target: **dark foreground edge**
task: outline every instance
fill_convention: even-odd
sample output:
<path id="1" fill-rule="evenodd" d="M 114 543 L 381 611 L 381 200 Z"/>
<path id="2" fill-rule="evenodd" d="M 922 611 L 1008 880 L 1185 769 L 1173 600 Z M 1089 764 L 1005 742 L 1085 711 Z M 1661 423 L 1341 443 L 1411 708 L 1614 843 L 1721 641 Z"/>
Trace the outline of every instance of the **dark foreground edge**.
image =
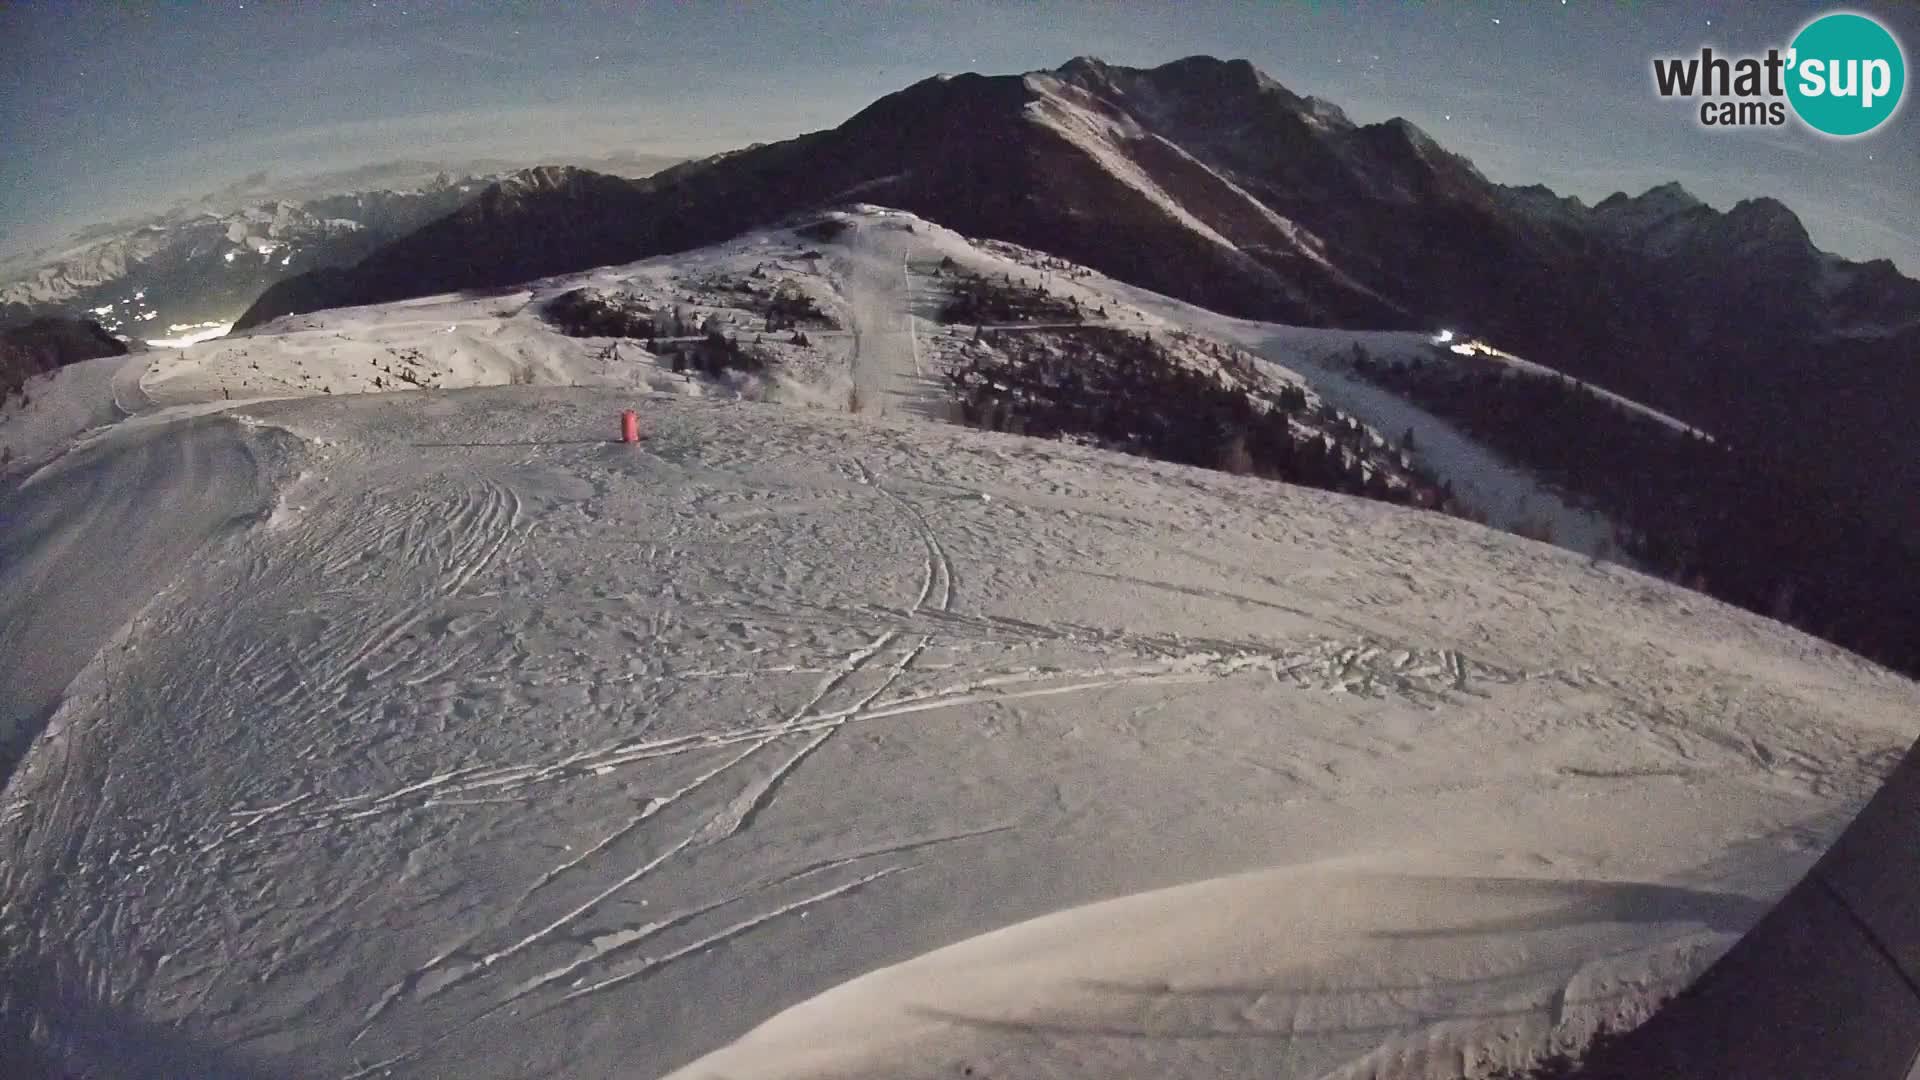
<path id="1" fill-rule="evenodd" d="M 1762 921 L 1701 977 L 1636 1030 L 1597 1042 L 1580 1066 L 1549 1074 L 1574 1080 L 1720 1080 L 1751 1078 L 1783 1080 L 1920 1080 L 1920 743 L 1916 743 L 1832 848 Z"/>

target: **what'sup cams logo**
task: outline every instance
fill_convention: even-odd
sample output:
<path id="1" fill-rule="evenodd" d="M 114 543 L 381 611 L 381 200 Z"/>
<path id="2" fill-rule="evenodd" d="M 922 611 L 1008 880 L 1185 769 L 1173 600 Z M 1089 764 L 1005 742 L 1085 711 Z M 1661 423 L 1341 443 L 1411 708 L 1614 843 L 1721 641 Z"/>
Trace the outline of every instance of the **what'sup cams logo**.
<path id="1" fill-rule="evenodd" d="M 1713 128 L 1779 126 L 1788 123 L 1789 110 L 1814 131 L 1833 137 L 1861 136 L 1881 126 L 1899 110 L 1905 86 L 1906 60 L 1901 44 L 1886 28 L 1870 17 L 1850 12 L 1836 12 L 1817 17 L 1800 29 L 1787 49 L 1771 48 L 1762 56 L 1723 57 L 1707 46 L 1696 56 L 1655 58 L 1652 63 L 1655 89 L 1662 98 L 1697 98 L 1699 124 Z"/>

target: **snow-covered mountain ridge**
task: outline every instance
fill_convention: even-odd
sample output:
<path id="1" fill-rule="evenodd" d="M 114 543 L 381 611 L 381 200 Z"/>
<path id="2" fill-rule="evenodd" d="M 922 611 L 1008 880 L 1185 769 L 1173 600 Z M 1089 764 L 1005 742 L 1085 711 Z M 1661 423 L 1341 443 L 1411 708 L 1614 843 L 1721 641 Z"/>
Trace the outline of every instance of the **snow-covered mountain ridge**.
<path id="1" fill-rule="evenodd" d="M 277 200 L 221 211 L 190 207 L 137 223 L 35 265 L 16 267 L 0 284 L 0 316 L 13 319 L 55 312 L 90 317 L 111 332 L 133 339 L 170 341 L 225 330 L 261 290 L 286 277 L 316 268 L 350 264 L 387 242 L 449 212 L 486 186 L 491 177 L 445 176 L 416 189 L 360 192 L 299 201 Z"/>
<path id="2" fill-rule="evenodd" d="M 672 321 L 696 336 L 711 323 L 777 363 L 776 377 L 744 388 L 751 395 L 844 408 L 850 391 L 864 391 L 870 410 L 952 419 L 956 402 L 944 381 L 955 368 L 987 356 L 1074 340 L 1096 325 L 1153 336 L 1191 369 L 1217 372 L 1223 355 L 1259 367 L 1263 393 L 1302 387 L 1314 415 L 1297 418 L 1297 428 L 1374 461 L 1399 484 L 1409 464 L 1451 487 L 1463 507 L 1502 529 L 1537 525 L 1569 549 L 1589 555 L 1613 550 L 1611 526 L 1424 413 L 1343 375 L 1341 357 L 1356 343 L 1384 357 L 1435 356 L 1427 335 L 1399 332 L 1318 331 L 1225 318 L 1133 287 L 1055 257 L 1000 241 L 974 241 L 908 213 L 869 207 L 800 217 L 787 229 L 759 230 L 708 249 L 555 278 L 481 298 L 429 298 L 371 310 L 349 309 L 292 317 L 269 326 L 271 356 L 298 356 L 297 366 L 255 371 L 255 339 L 244 334 L 155 359 L 145 385 L 162 401 L 171 400 L 177 378 L 188 401 L 216 392 L 239 396 L 394 389 L 396 357 L 413 355 L 426 386 L 605 379 L 607 368 L 582 374 L 541 356 L 595 356 L 610 346 L 643 366 L 619 368 L 677 392 L 707 393 L 713 389 L 660 369 L 670 366 L 639 343 L 555 341 L 542 313 L 555 296 L 575 290 L 617 296 L 655 315 L 665 336 Z M 1001 327 L 984 337 L 973 321 L 944 326 L 939 316 L 958 274 L 983 275 L 1075 303 L 1080 323 Z M 791 332 L 767 332 L 766 305 L 772 294 L 792 287 L 837 316 L 839 329 L 808 328 L 804 347 L 790 345 Z M 823 222 L 848 230 L 837 243 L 811 237 Z M 1410 431 L 1421 448 L 1415 453 L 1399 445 Z"/>
<path id="3" fill-rule="evenodd" d="M 1736 446 L 1767 449 L 1814 489 L 1831 491 L 1870 517 L 1877 533 L 1907 537 L 1920 527 L 1920 459 L 1883 434 L 1920 408 L 1920 381 L 1910 360 L 1920 339 L 1920 285 L 1884 261 L 1854 263 L 1817 250 L 1793 213 L 1775 200 L 1754 198 L 1722 212 L 1670 184 L 1589 206 L 1542 189 L 1501 186 L 1404 119 L 1364 125 L 1240 61 L 1193 57 L 1141 70 L 1083 58 L 1046 72 L 933 77 L 881 98 L 835 128 L 682 165 L 635 183 L 576 170 L 508 198 L 482 201 L 388 245 L 353 269 L 304 275 L 270 288 L 240 320 L 243 326 L 291 313 L 493 286 L 705 246 L 789 216 L 858 200 L 899 207 L 968 235 L 1010 241 L 1219 313 L 1286 324 L 1355 329 L 1457 330 L 1670 415 Z"/>

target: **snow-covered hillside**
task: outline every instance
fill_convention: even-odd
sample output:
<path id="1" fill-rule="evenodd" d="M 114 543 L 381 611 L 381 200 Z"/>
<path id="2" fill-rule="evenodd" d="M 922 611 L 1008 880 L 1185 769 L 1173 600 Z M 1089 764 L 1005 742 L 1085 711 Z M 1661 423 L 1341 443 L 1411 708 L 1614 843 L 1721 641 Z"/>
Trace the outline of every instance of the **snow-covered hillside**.
<path id="1" fill-rule="evenodd" d="M 1448 482 L 1493 527 L 1508 530 L 1545 528 L 1553 543 L 1582 554 L 1617 558 L 1614 523 L 1541 483 L 1538 478 L 1416 404 L 1366 382 L 1350 369 L 1348 361 L 1356 345 L 1374 357 L 1390 361 L 1432 356 L 1432 338 L 1428 334 L 1403 331 L 1358 331 L 1289 326 L 1222 316 L 1194 305 L 1096 275 L 1090 275 L 1101 293 L 1115 297 L 1159 319 L 1244 348 L 1278 366 L 1278 377 L 1302 381 L 1328 402 L 1388 436 L 1412 432 L 1420 463 Z M 1046 259 L 994 243 L 988 247 L 1035 265 Z"/>
<path id="2" fill-rule="evenodd" d="M 1433 345 L 1446 345 L 1445 351 L 1431 350 L 1435 355 L 1469 358 L 1511 369 L 1535 378 L 1561 380 L 1604 399 L 1620 410 L 1642 416 L 1676 432 L 1695 436 L 1712 441 L 1710 434 L 1676 417 L 1582 379 L 1572 377 L 1549 367 L 1523 359 L 1486 342 L 1475 340 L 1456 340 L 1450 331 L 1442 331 L 1433 341 Z M 1412 354 L 1410 350 L 1382 358 L 1401 363 Z"/>
<path id="3" fill-rule="evenodd" d="M 72 551 L 213 527 L 197 558 L 149 578 L 134 564 L 91 578 L 8 545 L 8 588 L 35 587 L 36 637 L 5 653 L 27 658 L 41 641 L 94 642 L 0 809 L 9 981 L 84 1061 L 127 1067 L 185 1046 L 231 1068 L 306 1075 L 654 1075 L 685 1064 L 814 995 L 882 967 L 1065 908 L 1191 883 L 1202 903 L 1151 896 L 1030 930 L 885 976 L 883 997 L 916 1022 L 871 1045 L 830 1040 L 790 1056 L 791 1022 L 757 1035 L 714 1071 L 739 1075 L 916 1075 L 1027 1058 L 1066 1074 L 1309 1076 L 1391 1062 L 1401 1076 L 1439 1076 L 1481 1053 L 1508 1060 L 1646 1007 L 1742 931 L 1832 835 L 1914 731 L 1920 692 L 1804 637 L 1648 580 L 1442 517 L 1084 450 L 921 423 L 603 389 L 499 389 L 262 403 L 190 424 L 225 491 L 264 477 L 279 494 L 253 508 L 196 502 L 159 468 L 135 511 L 67 525 Z M 78 491 L 149 458 L 150 423 L 68 455 L 28 490 Z M 618 407 L 639 406 L 651 438 L 637 448 L 605 441 Z M 90 622 L 107 597 L 146 597 L 116 629 Z M 1187 914 L 1144 942 L 1136 928 L 1170 905 Z M 808 1007 L 843 1018 L 846 995 Z"/>
<path id="4" fill-rule="evenodd" d="M 79 434 L 114 423 L 148 404 L 138 387 L 149 357 L 137 353 L 86 360 L 26 380 L 23 393 L 0 400 L 0 476 L 24 473 L 60 452 Z"/>
<path id="5" fill-rule="evenodd" d="M 10 723 L 42 728 L 0 796 L 0 1044 L 25 1031 L 80 1075 L 698 1076 L 1461 1077 L 1637 1017 L 1713 959 L 1796 879 L 1920 730 L 1920 688 L 1799 633 L 1622 569 L 1443 516 L 1070 445 L 928 423 L 929 370 L 967 335 L 918 316 L 945 256 L 992 273 L 1052 273 L 904 217 L 870 213 L 844 244 L 762 233 L 709 252 L 480 295 L 302 316 L 242 337 L 146 355 L 139 416 L 96 432 L 0 492 L 0 699 Z M 786 379 L 717 384 L 675 375 L 638 346 L 563 337 L 538 314 L 545 298 L 590 286 L 703 322 L 752 315 L 740 278 L 810 289 L 842 329 L 781 343 Z M 1173 308 L 1123 304 L 1101 279 L 1073 270 L 1048 285 L 1171 336 Z M 612 442 L 623 408 L 639 410 L 645 442 Z M 1297 339 L 1273 328 L 1247 341 L 1284 357 Z M 846 415 L 851 386 L 874 404 Z"/>
<path id="6" fill-rule="evenodd" d="M 785 229 L 758 231 L 714 248 L 559 278 L 480 296 L 439 297 L 288 317 L 261 330 L 154 355 L 144 385 L 161 404 L 196 400 L 500 384 L 640 384 L 687 394 L 730 393 L 845 409 L 854 390 L 864 411 L 950 417 L 954 406 L 942 375 L 968 348 L 975 326 L 940 326 L 936 320 L 944 295 L 941 267 L 1036 288 L 1078 303 L 1088 319 L 1063 327 L 1027 324 L 999 328 L 1014 335 L 1098 325 L 1155 335 L 1200 370 L 1218 367 L 1211 347 L 1218 342 L 1264 359 L 1272 386 L 1305 385 L 1310 395 L 1367 425 L 1382 450 L 1411 429 L 1418 448 L 1406 457 L 1454 487 L 1465 503 L 1502 529 L 1546 523 L 1556 543 L 1588 556 L 1612 551 L 1613 527 L 1423 410 L 1353 376 L 1341 362 L 1356 342 L 1378 356 L 1427 347 L 1422 334 L 1320 330 L 1228 319 L 1015 245 L 973 241 L 908 214 L 870 207 L 832 216 L 846 228 L 828 241 Z M 695 335 L 710 325 L 776 357 L 777 375 L 724 389 L 681 377 L 633 341 L 608 354 L 609 340 L 563 338 L 540 314 L 548 300 L 581 288 L 626 299 Z M 834 315 L 834 328 L 805 327 L 806 347 L 790 346 L 791 332 L 766 332 L 762 300 L 779 287 L 796 288 Z"/>

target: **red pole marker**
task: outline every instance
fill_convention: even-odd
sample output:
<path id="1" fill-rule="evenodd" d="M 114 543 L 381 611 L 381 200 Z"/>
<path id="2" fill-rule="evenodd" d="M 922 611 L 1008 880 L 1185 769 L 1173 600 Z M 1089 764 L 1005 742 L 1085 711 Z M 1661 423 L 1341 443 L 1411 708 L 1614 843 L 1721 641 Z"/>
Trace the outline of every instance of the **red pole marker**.
<path id="1" fill-rule="evenodd" d="M 632 410 L 624 410 L 621 415 L 621 429 L 622 441 L 626 443 L 634 443 L 639 441 L 638 418 L 636 411 Z"/>

